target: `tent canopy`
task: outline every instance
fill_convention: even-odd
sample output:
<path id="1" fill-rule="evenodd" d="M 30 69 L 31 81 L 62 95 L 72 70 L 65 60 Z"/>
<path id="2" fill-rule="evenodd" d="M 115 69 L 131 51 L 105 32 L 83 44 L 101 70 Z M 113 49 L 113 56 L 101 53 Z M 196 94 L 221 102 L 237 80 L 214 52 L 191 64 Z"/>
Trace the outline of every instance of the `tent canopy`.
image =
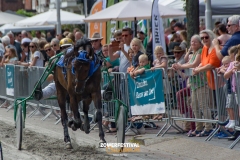
<path id="1" fill-rule="evenodd" d="M 3 25 L 9 23 L 14 23 L 21 20 L 25 19 L 27 18 L 19 15 L 17 15 L 5 12 L 0 12 L 0 25 Z"/>
<path id="2" fill-rule="evenodd" d="M 211 0 L 212 11 L 212 15 L 230 15 L 239 14 L 240 6 L 240 4 L 238 0 Z M 184 1 L 180 0 L 159 0 L 159 4 L 177 9 L 183 10 Z M 199 0 L 199 14 L 200 16 L 204 16 L 205 14 L 205 0 Z"/>
<path id="3" fill-rule="evenodd" d="M 4 34 L 5 34 L 10 31 L 13 32 L 21 32 L 23 30 L 29 31 L 36 30 L 50 30 L 55 28 L 55 26 L 54 25 L 42 26 L 27 26 L 23 27 L 15 26 L 12 24 L 6 24 L 0 27 L 0 31 Z"/>
<path id="4" fill-rule="evenodd" d="M 14 24 L 17 26 L 26 26 L 24 25 L 33 26 L 50 25 L 56 25 L 57 23 L 57 13 L 56 9 L 50 9 L 49 11 L 42 13 L 39 14 L 32 17 L 28 18 L 24 20 L 19 21 Z M 85 16 L 66 11 L 60 10 L 60 16 L 61 24 L 80 24 L 84 23 L 83 20 L 85 17 Z"/>
<path id="5" fill-rule="evenodd" d="M 139 1 L 129 1 L 125 0 L 120 2 L 105 9 L 87 17 L 84 21 L 89 22 L 103 22 L 113 20 L 119 20 L 117 21 L 127 20 L 131 21 L 135 20 L 135 17 L 137 20 L 146 19 L 150 19 L 151 17 L 152 5 L 152 1 L 141 0 Z M 180 10 L 173 9 L 165 6 L 159 5 L 159 11 L 162 17 L 166 18 L 167 17 L 174 17 L 181 16 L 185 15 L 185 12 Z"/>

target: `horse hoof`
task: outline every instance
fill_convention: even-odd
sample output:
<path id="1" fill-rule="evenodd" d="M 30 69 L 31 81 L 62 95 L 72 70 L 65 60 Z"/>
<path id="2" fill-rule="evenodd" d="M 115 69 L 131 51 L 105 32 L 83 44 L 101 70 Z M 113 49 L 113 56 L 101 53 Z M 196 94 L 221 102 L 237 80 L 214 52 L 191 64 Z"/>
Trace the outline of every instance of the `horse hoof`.
<path id="1" fill-rule="evenodd" d="M 71 121 L 68 121 L 68 127 L 71 128 L 73 123 L 72 119 Z"/>
<path id="2" fill-rule="evenodd" d="M 80 130 L 83 131 L 84 131 L 84 125 L 83 123 L 80 127 Z"/>
<path id="3" fill-rule="evenodd" d="M 65 146 L 67 150 L 68 149 L 73 149 L 73 148 L 70 142 L 67 142 Z"/>
<path id="4" fill-rule="evenodd" d="M 77 129 L 73 123 L 71 126 L 71 127 L 73 131 L 76 131 Z"/>

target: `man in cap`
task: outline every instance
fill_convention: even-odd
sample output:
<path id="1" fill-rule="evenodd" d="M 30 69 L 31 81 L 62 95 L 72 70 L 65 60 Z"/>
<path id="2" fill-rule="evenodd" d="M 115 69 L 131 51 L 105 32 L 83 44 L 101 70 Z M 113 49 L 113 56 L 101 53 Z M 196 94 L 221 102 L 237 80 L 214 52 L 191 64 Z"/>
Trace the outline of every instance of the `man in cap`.
<path id="1" fill-rule="evenodd" d="M 144 31 L 140 30 L 140 32 L 139 30 L 137 35 L 138 39 L 140 39 L 142 42 L 142 44 L 145 38 L 145 34 Z"/>

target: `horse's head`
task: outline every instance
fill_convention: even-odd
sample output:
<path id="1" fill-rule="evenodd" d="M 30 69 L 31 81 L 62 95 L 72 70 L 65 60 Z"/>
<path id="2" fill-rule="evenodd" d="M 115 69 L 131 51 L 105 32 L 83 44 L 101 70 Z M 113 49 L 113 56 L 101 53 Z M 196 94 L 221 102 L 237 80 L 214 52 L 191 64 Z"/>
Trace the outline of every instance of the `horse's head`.
<path id="1" fill-rule="evenodd" d="M 94 59 L 94 51 L 89 40 L 85 38 L 81 38 L 83 39 L 78 40 L 74 48 L 75 59 L 76 59 L 73 63 L 73 67 L 75 71 L 75 92 L 79 94 L 83 93 L 87 81 L 90 77 L 89 73 L 92 60 Z"/>

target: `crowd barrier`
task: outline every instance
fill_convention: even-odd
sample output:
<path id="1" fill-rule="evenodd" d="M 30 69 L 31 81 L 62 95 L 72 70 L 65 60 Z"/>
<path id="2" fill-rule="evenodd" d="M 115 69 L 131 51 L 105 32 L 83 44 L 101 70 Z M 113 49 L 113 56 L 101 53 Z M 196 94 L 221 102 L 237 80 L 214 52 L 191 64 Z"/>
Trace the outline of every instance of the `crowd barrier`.
<path id="1" fill-rule="evenodd" d="M 178 72 L 176 72 L 169 69 L 166 73 L 162 70 L 163 76 L 163 81 L 165 99 L 166 115 L 164 119 L 165 123 L 156 136 L 157 136 L 165 129 L 161 136 L 163 136 L 168 132 L 171 127 L 175 128 L 177 131 L 184 132 L 184 129 L 175 122 L 178 121 L 184 121 L 185 123 L 186 129 L 193 127 L 203 128 L 203 124 L 206 129 L 213 129 L 213 132 L 208 136 L 206 140 L 210 140 L 220 129 L 224 131 L 224 128 L 217 123 L 223 122 L 229 117 L 225 107 L 226 105 L 226 95 L 227 97 L 226 81 L 222 75 L 218 74 L 214 70 L 203 73 L 194 76 L 191 69 Z M 13 85 L 14 94 L 10 95 L 6 93 L 6 89 L 11 81 L 9 78 L 11 74 L 6 71 L 7 64 L 6 67 L 0 67 L 0 73 L 2 76 L 2 83 L 0 83 L 0 98 L 9 100 L 13 100 L 16 98 L 30 95 L 36 82 L 39 80 L 45 68 L 37 67 L 26 68 L 22 66 L 12 65 L 14 74 L 12 74 L 14 80 Z M 128 77 L 126 73 L 121 73 L 118 72 L 109 74 L 111 78 L 115 92 L 117 98 L 121 99 L 127 106 L 130 106 L 129 98 Z M 105 120 L 114 122 L 115 108 L 113 103 L 103 100 L 103 115 Z M 44 101 L 34 101 L 28 102 L 32 105 L 35 105 L 39 110 L 38 106 L 53 109 L 59 109 L 57 102 L 53 100 L 51 105 L 49 101 L 42 100 Z M 236 124 L 235 130 L 240 131 L 239 116 L 239 107 L 237 104 L 234 109 Z M 106 72 L 102 72 L 102 90 L 105 90 L 109 80 Z M 92 103 L 90 107 L 90 115 L 94 117 L 95 113 L 94 104 Z M 237 90 L 235 94 L 240 95 L 240 81 L 237 81 Z M 233 148 L 237 144 L 240 139 L 239 136 L 234 143 L 229 146 L 229 148 Z M 147 125 L 151 122 L 156 122 L 157 120 L 150 119 L 146 121 L 141 121 Z M 130 122 L 130 124 L 126 130 L 130 129 L 134 126 L 134 122 Z M 238 71 L 235 76 L 237 80 L 240 79 L 240 74 Z M 129 107 L 129 117 L 132 117 L 131 112 L 131 107 Z M 191 123 L 196 121 L 196 127 Z M 240 96 L 237 96 L 239 103 L 240 101 Z M 45 119 L 48 114 L 48 117 L 50 113 L 45 115 Z M 43 87 L 47 85 L 47 81 Z"/>

